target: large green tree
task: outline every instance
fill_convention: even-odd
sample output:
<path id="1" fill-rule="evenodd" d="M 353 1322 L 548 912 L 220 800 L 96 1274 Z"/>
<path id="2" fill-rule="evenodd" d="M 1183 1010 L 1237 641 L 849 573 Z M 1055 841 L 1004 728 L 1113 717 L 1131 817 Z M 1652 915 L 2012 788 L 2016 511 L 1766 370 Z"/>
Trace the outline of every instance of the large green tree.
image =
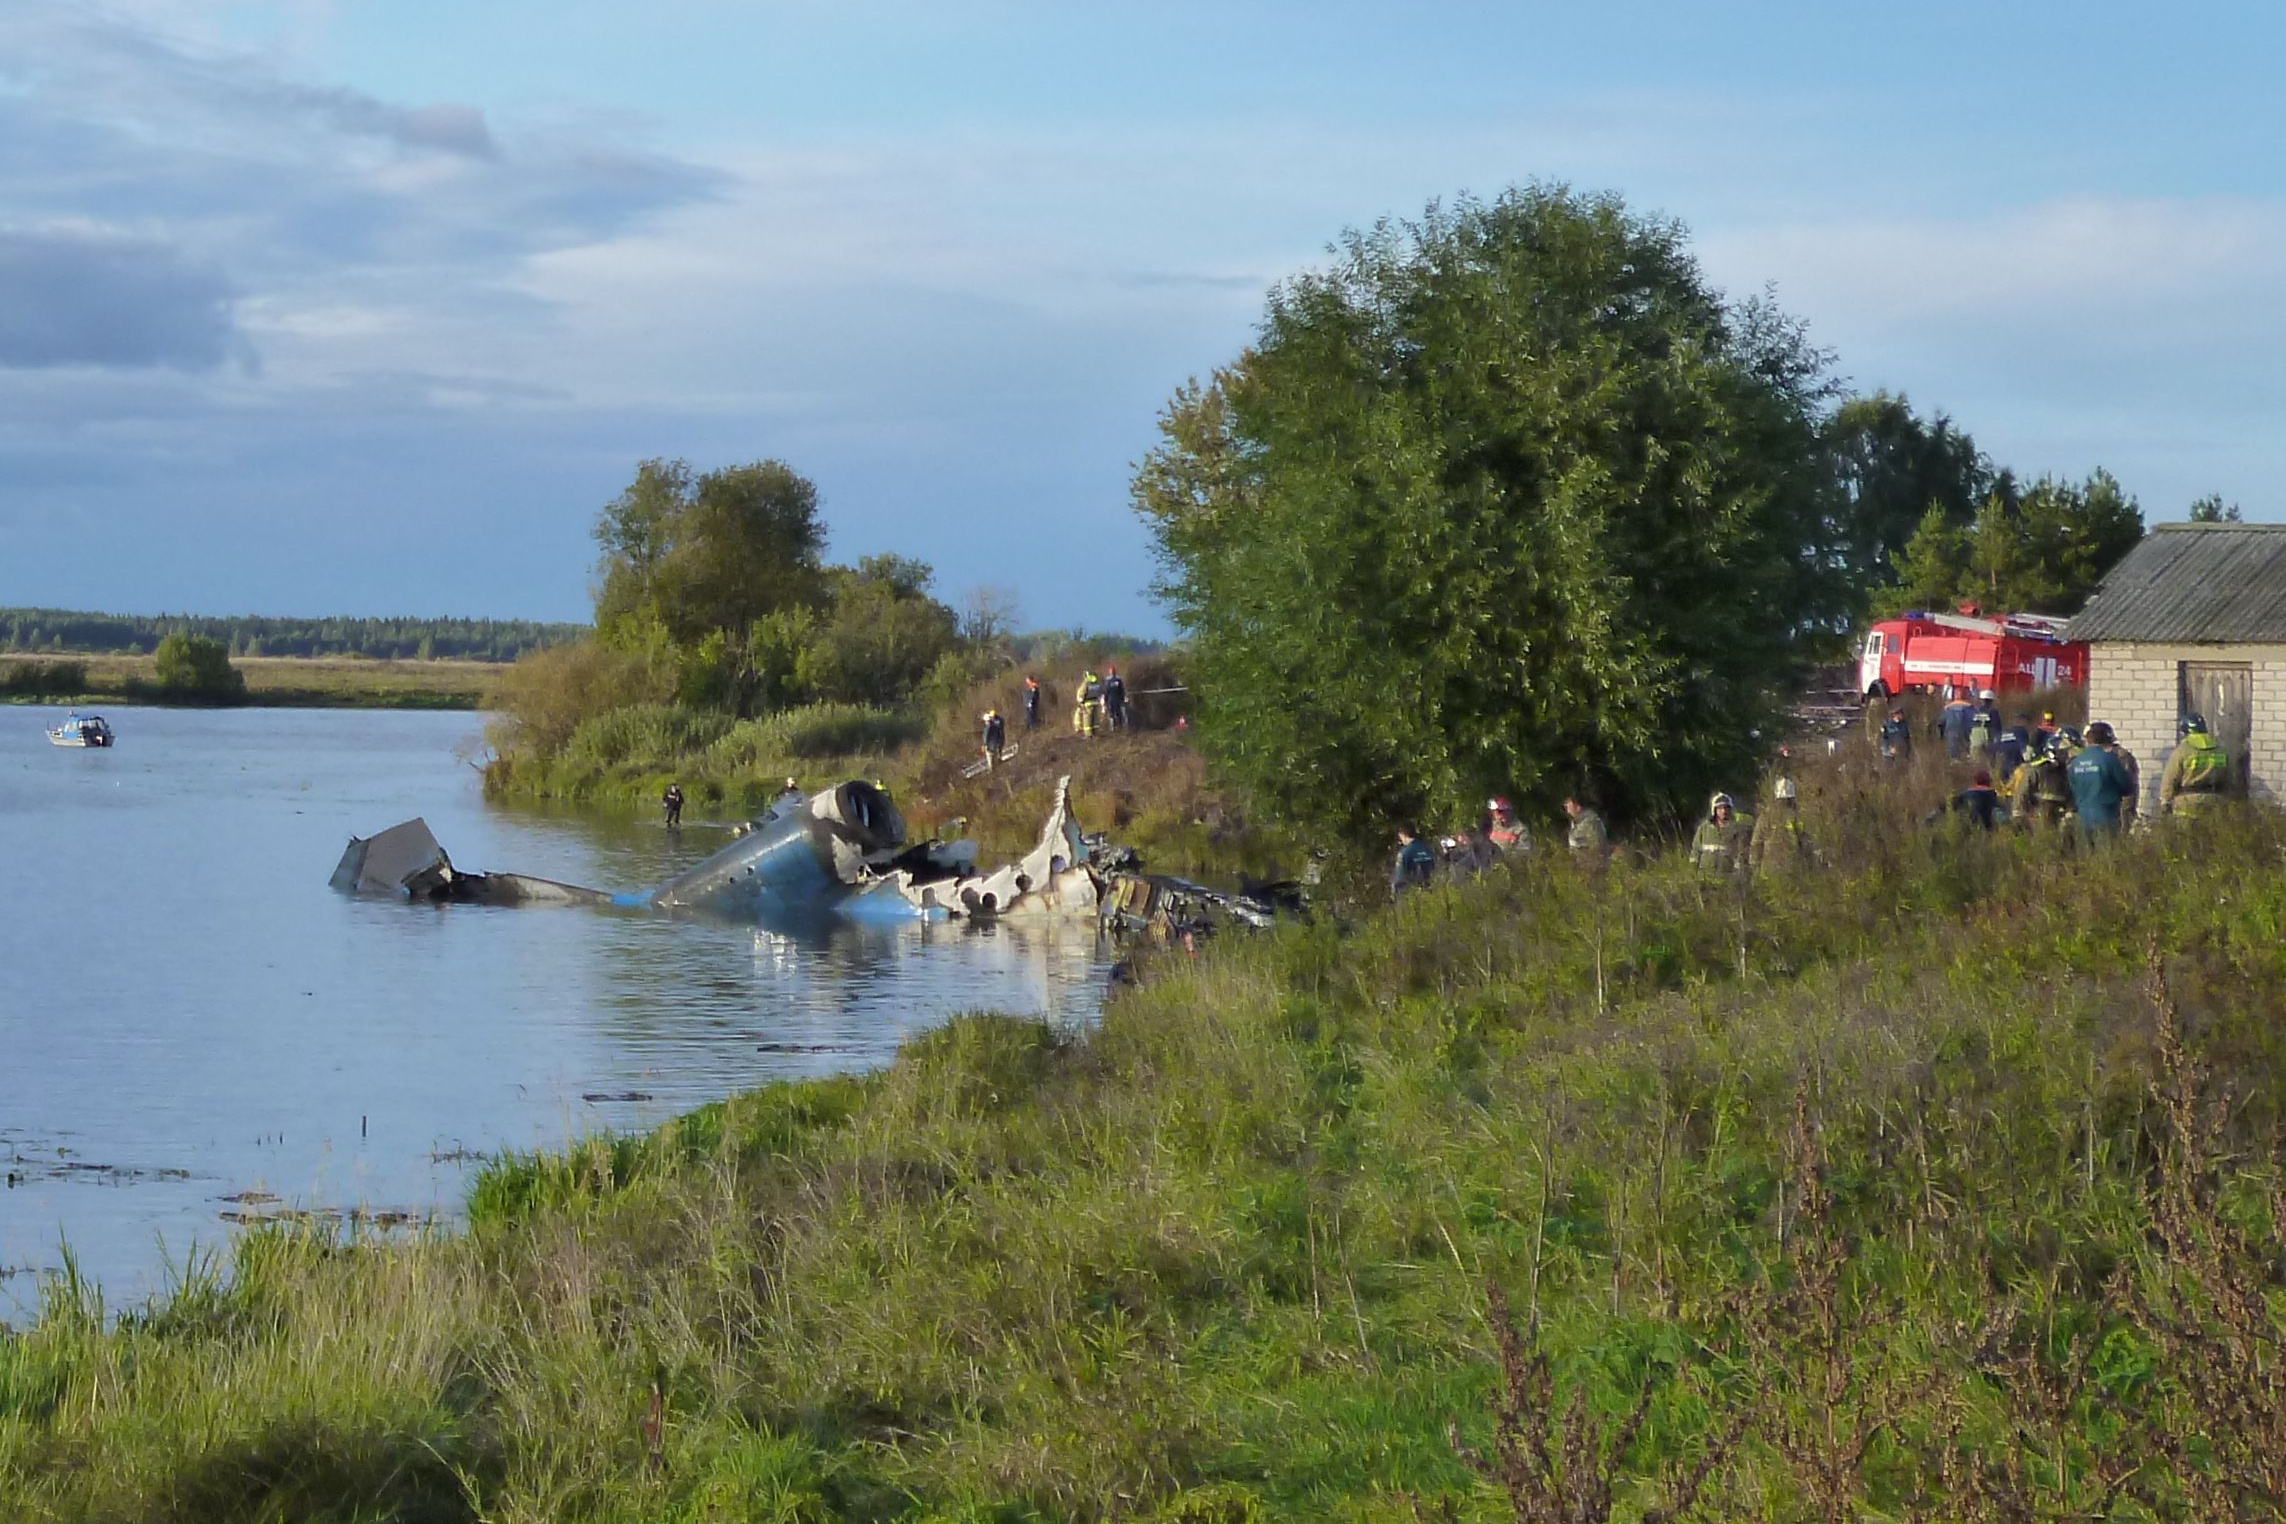
<path id="1" fill-rule="evenodd" d="M 1944 524 L 1966 526 L 1993 486 L 1994 472 L 1972 439 L 1941 412 L 1925 420 L 1914 412 L 1905 396 L 1883 391 L 1845 401 L 1827 422 L 1824 433 L 1839 487 L 1822 545 L 1862 600 L 1893 580 L 1896 562 L 1933 511 Z"/>
<path id="2" fill-rule="evenodd" d="M 602 554 L 595 609 L 598 635 L 609 643 L 638 646 L 660 630 L 676 644 L 693 646 L 718 632 L 737 645 L 753 622 L 781 609 L 818 603 L 825 592 L 815 486 L 784 462 L 771 460 L 694 474 L 685 462 L 654 459 L 641 462 L 634 482 L 602 511 L 595 532 Z"/>
<path id="3" fill-rule="evenodd" d="M 1465 812 L 1490 791 L 1521 792 L 1545 806 L 1581 787 L 1624 812 L 1670 814 L 1696 807 L 1709 787 L 1742 785 L 1780 707 L 1801 628 L 1846 616 L 1851 589 L 1819 547 L 1833 508 L 1833 474 L 1820 437 L 1828 391 L 1822 356 L 1767 302 L 1728 304 L 1702 278 L 1678 225 L 1631 214 L 1617 198 L 1535 186 L 1346 234 L 1329 266 L 1274 291 L 1254 346 L 1207 385 L 1178 392 L 1132 487 L 1164 562 L 1159 589 L 1194 645 L 1203 744 L 1264 809 L 1366 839 L 1398 819 Z"/>

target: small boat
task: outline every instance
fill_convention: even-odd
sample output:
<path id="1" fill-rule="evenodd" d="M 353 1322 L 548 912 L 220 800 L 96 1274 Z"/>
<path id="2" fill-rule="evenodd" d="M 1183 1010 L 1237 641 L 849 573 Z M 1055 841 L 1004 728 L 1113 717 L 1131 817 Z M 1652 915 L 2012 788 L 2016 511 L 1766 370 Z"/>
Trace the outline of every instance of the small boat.
<path id="1" fill-rule="evenodd" d="M 99 716 L 79 716 L 76 712 L 67 716 L 62 725 L 48 729 L 47 734 L 52 744 L 61 747 L 84 748 L 108 748 L 114 745 L 114 734 L 106 720 Z"/>

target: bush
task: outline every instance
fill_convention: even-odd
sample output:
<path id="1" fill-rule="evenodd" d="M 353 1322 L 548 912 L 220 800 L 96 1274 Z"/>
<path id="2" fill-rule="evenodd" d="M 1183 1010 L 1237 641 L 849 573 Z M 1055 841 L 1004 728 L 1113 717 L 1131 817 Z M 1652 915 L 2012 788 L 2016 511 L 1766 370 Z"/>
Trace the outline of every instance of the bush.
<path id="1" fill-rule="evenodd" d="M 208 637 L 177 632 L 163 638 L 155 653 L 155 672 L 160 685 L 170 697 L 230 702 L 245 697 L 244 676 L 231 664 L 227 648 L 219 641 Z"/>
<path id="2" fill-rule="evenodd" d="M 609 710 L 581 722 L 562 751 L 568 761 L 600 767 L 661 764 L 707 749 L 731 730 L 732 721 L 725 715 L 668 704 L 638 704 Z"/>
<path id="3" fill-rule="evenodd" d="M 822 703 L 792 709 L 738 724 L 717 740 L 709 750 L 708 762 L 717 769 L 729 770 L 767 768 L 788 760 L 811 760 L 888 752 L 916 740 L 927 732 L 926 722 L 908 712 L 848 704 Z"/>
<path id="4" fill-rule="evenodd" d="M 15 696 L 68 696 L 88 692 L 87 667 L 83 661 L 59 661 L 0 662 L 0 694 Z"/>
<path id="5" fill-rule="evenodd" d="M 493 732 L 494 744 L 504 751 L 515 747 L 546 758 L 562 750 L 584 721 L 605 711 L 630 705 L 663 703 L 673 696 L 674 672 L 654 654 L 618 651 L 588 640 L 526 653 L 507 670 L 487 697 L 487 706 L 501 713 Z"/>

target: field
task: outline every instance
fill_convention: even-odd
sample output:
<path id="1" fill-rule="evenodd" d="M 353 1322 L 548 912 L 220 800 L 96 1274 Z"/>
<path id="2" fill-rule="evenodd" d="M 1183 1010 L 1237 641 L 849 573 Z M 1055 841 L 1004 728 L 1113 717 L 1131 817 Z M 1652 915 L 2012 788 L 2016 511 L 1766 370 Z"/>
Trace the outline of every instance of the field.
<path id="1" fill-rule="evenodd" d="M 232 664 L 246 677 L 248 704 L 272 706 L 451 709 L 476 709 L 502 667 L 495 663 L 445 660 L 382 660 L 348 657 L 300 658 L 239 657 Z M 121 703 L 158 702 L 154 657 L 130 654 L 81 655 L 69 653 L 30 655 L 0 653 L 0 689 L 11 667 L 62 662 L 85 665 L 87 692 L 33 700 L 38 702 Z"/>

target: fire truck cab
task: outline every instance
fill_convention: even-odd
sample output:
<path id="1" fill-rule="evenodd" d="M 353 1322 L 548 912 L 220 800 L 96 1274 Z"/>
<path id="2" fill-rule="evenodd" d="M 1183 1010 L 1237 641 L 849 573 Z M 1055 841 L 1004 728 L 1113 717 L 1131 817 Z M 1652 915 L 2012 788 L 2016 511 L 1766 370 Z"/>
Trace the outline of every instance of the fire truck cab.
<path id="1" fill-rule="evenodd" d="M 2063 639 L 2064 621 L 2040 615 L 1982 616 L 1971 611 L 1958 614 L 1911 612 L 1875 623 L 1867 633 L 1859 662 L 1861 693 L 1869 697 L 1890 697 L 1914 690 L 1991 689 L 1998 692 L 2084 685 L 2087 677 L 2087 646 Z"/>

